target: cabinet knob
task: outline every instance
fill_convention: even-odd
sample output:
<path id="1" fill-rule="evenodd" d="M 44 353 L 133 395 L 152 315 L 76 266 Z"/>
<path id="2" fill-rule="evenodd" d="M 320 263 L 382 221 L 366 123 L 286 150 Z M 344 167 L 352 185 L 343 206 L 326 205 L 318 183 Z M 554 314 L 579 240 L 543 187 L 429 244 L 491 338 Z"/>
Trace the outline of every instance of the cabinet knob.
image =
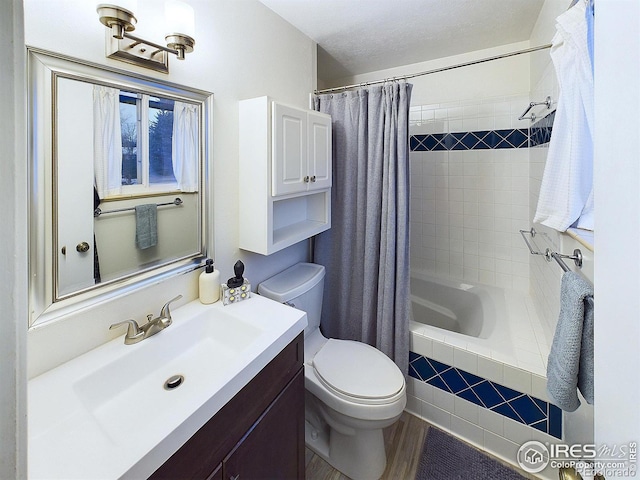
<path id="1" fill-rule="evenodd" d="M 312 176 L 310 180 L 311 180 L 312 183 L 315 183 L 316 181 L 316 176 L 314 176 L 316 175 Z"/>
<path id="2" fill-rule="evenodd" d="M 229 480 L 238 480 L 240 479 L 240 475 L 238 474 L 239 475 L 231 476 L 230 475 Z"/>
<path id="3" fill-rule="evenodd" d="M 305 176 L 303 179 L 304 183 L 309 183 L 310 179 L 310 177 L 309 176 Z"/>

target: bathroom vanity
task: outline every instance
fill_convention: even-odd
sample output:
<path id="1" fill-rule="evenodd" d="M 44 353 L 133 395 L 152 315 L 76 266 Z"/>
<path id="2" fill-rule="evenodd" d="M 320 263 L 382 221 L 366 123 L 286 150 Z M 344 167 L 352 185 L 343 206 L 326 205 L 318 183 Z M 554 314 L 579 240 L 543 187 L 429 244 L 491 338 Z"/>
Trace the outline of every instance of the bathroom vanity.
<path id="1" fill-rule="evenodd" d="M 304 312 L 255 295 L 250 300 L 226 306 L 219 302 L 207 306 L 195 300 L 172 311 L 173 323 L 163 331 L 136 344 L 126 346 L 121 336 L 29 381 L 29 478 L 48 478 L 203 478 L 251 478 L 257 475 L 275 478 L 301 478 L 304 473 L 304 422 L 303 331 L 308 322 Z M 185 378 L 177 388 L 167 388 L 166 381 L 180 374 Z"/>
<path id="2" fill-rule="evenodd" d="M 178 478 L 200 479 L 267 478 L 289 479 L 304 478 L 304 409 L 303 334 L 300 334 L 246 386 L 199 430 L 172 456 L 149 478 L 170 480 Z"/>

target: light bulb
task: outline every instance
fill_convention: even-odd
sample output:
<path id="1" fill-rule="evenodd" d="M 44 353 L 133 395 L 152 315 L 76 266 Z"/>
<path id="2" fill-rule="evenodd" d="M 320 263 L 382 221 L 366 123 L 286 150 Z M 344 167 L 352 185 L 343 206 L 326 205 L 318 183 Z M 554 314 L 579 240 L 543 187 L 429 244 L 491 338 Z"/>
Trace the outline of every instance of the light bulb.
<path id="1" fill-rule="evenodd" d="M 193 38 L 195 35 L 195 17 L 193 7 L 179 0 L 166 0 L 165 5 L 165 15 L 167 30 L 167 34 L 182 34 Z"/>

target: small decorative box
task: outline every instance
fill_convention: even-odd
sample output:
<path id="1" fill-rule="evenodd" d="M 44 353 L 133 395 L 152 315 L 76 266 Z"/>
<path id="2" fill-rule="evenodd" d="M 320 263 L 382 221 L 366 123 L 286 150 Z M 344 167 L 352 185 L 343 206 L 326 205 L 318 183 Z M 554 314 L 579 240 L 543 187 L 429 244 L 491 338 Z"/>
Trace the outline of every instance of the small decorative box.
<path id="1" fill-rule="evenodd" d="M 241 301 L 250 298 L 251 294 L 251 286 L 248 280 L 245 277 L 243 284 L 238 287 L 230 287 L 225 283 L 221 284 L 221 289 L 223 305 L 227 305 Z"/>

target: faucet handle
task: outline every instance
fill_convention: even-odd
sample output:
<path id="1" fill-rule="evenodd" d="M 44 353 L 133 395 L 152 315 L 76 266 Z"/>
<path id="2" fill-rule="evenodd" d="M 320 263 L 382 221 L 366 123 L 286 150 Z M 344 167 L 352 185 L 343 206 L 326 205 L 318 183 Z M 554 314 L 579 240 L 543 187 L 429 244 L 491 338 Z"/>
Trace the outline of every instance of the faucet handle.
<path id="1" fill-rule="evenodd" d="M 121 326 L 126 325 L 128 326 L 127 330 L 126 337 L 131 338 L 135 337 L 143 332 L 142 331 L 136 321 L 131 319 L 113 324 L 108 328 L 111 330 Z"/>
<path id="2" fill-rule="evenodd" d="M 160 318 L 166 318 L 168 321 L 166 326 L 170 325 L 171 321 L 170 304 L 173 302 L 182 298 L 182 295 L 178 295 L 172 299 L 167 302 L 162 308 L 160 314 Z"/>

